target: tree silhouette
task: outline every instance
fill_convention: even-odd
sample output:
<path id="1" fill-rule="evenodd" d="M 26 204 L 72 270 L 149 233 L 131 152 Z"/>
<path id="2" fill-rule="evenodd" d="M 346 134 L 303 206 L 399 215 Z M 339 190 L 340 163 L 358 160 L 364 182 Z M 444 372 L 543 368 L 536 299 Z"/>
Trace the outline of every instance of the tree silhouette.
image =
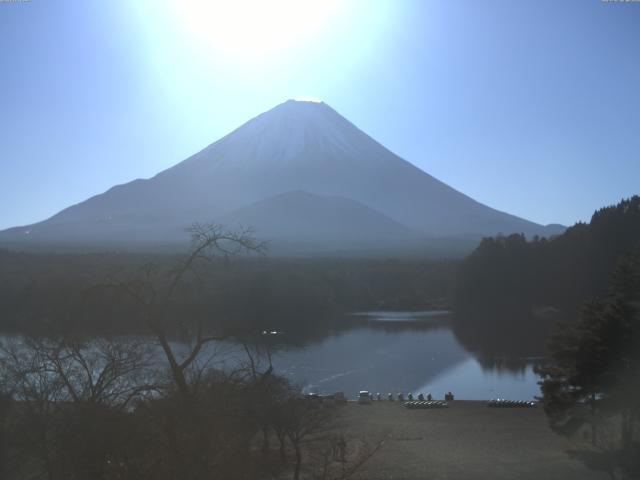
<path id="1" fill-rule="evenodd" d="M 541 377 L 542 402 L 553 429 L 564 434 L 572 434 L 584 424 L 590 425 L 592 444 L 602 449 L 639 452 L 636 433 L 640 416 L 640 250 L 624 260 L 613 276 L 612 285 L 606 298 L 590 301 L 585 305 L 580 321 L 573 325 L 564 325 L 549 341 L 549 365 L 537 368 L 537 372 Z M 613 431 L 616 437 L 612 443 L 610 435 L 604 438 L 603 432 L 609 434 Z"/>
<path id="2" fill-rule="evenodd" d="M 180 258 L 169 268 L 161 269 L 152 264 L 145 266 L 142 273 L 132 279 L 126 280 L 113 279 L 107 286 L 121 291 L 133 301 L 140 309 L 144 324 L 159 343 L 167 361 L 172 379 L 177 389 L 184 398 L 189 395 L 188 369 L 193 366 L 203 349 L 208 343 L 223 340 L 222 336 L 212 334 L 206 331 L 204 318 L 190 312 L 176 311 L 173 304 L 181 293 L 191 295 L 194 291 L 204 296 L 205 272 L 200 269 L 201 264 L 210 262 L 216 256 L 230 257 L 245 252 L 263 252 L 265 244 L 257 241 L 252 235 L 251 230 L 229 231 L 218 225 L 195 223 L 189 230 L 193 245 L 185 258 Z M 169 339 L 170 332 L 180 332 L 183 341 L 188 345 L 188 351 L 181 355 L 177 354 Z"/>
<path id="3" fill-rule="evenodd" d="M 516 234 L 484 239 L 475 251 L 462 262 L 457 279 L 454 297 L 455 325 L 460 337 L 474 350 L 483 350 L 490 355 L 505 355 L 511 347 L 518 354 L 538 355 L 542 353 L 545 341 L 559 317 L 570 321 L 580 317 L 584 301 L 607 294 L 608 282 L 619 261 L 629 252 L 640 247 L 640 196 L 635 196 L 616 205 L 595 211 L 589 224 L 579 223 L 567 229 L 565 233 L 548 239 L 535 238 L 529 241 L 522 235 Z"/>

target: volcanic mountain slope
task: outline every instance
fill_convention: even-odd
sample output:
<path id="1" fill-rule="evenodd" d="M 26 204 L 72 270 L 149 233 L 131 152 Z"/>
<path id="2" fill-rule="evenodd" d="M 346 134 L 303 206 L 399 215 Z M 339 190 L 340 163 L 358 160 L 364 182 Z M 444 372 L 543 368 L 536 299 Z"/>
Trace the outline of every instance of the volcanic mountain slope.
<path id="1" fill-rule="evenodd" d="M 231 225 L 251 223 L 269 239 L 333 241 L 348 240 L 351 245 L 392 245 L 400 238 L 417 240 L 422 237 L 481 236 L 515 232 L 545 235 L 562 231 L 559 227 L 545 227 L 483 205 L 443 183 L 394 154 L 364 133 L 324 103 L 294 101 L 290 100 L 258 116 L 191 157 L 149 179 L 140 179 L 118 186 L 62 211 L 43 222 L 0 232 L 0 241 L 84 245 L 143 245 L 181 242 L 186 237 L 183 229 L 195 221 L 216 221 Z"/>
<path id="2" fill-rule="evenodd" d="M 297 250 L 307 248 L 311 251 L 338 251 L 347 249 L 414 246 L 420 239 L 420 234 L 382 214 L 353 200 L 341 197 L 321 196 L 302 191 L 295 191 L 274 196 L 262 201 L 242 207 L 220 218 L 220 222 L 232 229 L 237 230 L 250 226 L 256 237 L 269 239 L 282 249 L 285 244 Z"/>

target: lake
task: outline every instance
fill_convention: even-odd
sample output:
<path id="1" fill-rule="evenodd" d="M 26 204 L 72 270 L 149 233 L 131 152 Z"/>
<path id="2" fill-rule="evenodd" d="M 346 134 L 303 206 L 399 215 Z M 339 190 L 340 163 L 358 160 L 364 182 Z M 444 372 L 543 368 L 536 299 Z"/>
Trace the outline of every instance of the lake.
<path id="1" fill-rule="evenodd" d="M 531 400 L 540 393 L 532 362 L 525 359 L 511 359 L 510 368 L 499 367 L 505 362 L 494 359 L 481 360 L 465 349 L 456 338 L 448 311 L 406 312 L 384 312 L 354 313 L 338 323 L 341 329 L 324 333 L 313 340 L 302 340 L 298 334 L 283 332 L 263 332 L 262 338 L 272 347 L 272 363 L 274 370 L 307 393 L 331 394 L 342 390 L 349 398 L 355 398 L 358 391 L 363 390 L 381 394 L 396 393 L 432 394 L 434 398 L 441 398 L 450 390 L 458 399 L 477 400 L 496 398 Z M 247 364 L 246 351 L 236 343 L 226 341 L 209 345 L 203 351 L 202 359 L 219 368 L 236 368 L 240 363 Z M 178 357 L 188 354 L 183 343 L 173 342 Z M 164 356 L 158 347 L 157 353 L 158 363 L 164 365 Z"/>
<path id="2" fill-rule="evenodd" d="M 323 339 L 300 347 L 286 348 L 277 352 L 272 359 L 275 370 L 303 388 L 305 392 L 330 393 L 342 391 L 353 399 L 359 390 L 384 393 L 430 393 L 436 398 L 442 398 L 445 392 L 450 391 L 459 399 L 471 399 L 482 400 L 496 397 L 521 400 L 531 400 L 540 393 L 532 363 L 523 361 L 520 369 L 487 368 L 458 342 L 450 325 L 447 312 L 367 312 L 356 315 L 355 325 L 351 328 L 330 334 Z"/>

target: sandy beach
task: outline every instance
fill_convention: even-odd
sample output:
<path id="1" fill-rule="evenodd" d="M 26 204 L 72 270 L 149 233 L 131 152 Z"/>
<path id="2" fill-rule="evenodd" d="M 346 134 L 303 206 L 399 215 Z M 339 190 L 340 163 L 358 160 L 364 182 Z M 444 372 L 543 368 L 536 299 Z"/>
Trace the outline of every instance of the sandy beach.
<path id="1" fill-rule="evenodd" d="M 571 441 L 552 432 L 541 408 L 487 408 L 484 401 L 455 401 L 450 403 L 450 408 L 433 410 L 407 410 L 398 402 L 382 401 L 367 405 L 350 404 L 341 409 L 339 423 L 345 430 L 372 440 L 386 438 L 385 444 L 379 452 L 363 466 L 355 478 L 362 479 L 432 479 L 436 480 L 494 479 L 588 480 L 609 478 L 605 473 L 591 470 L 569 453 L 588 449 L 588 444 Z"/>

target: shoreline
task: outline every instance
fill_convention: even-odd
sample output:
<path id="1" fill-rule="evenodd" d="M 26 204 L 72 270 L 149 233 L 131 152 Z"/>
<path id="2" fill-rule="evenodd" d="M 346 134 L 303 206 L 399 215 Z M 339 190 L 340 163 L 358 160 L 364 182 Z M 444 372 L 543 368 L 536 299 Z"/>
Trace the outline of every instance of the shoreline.
<path id="1" fill-rule="evenodd" d="M 352 478 L 378 480 L 444 479 L 467 480 L 489 478 L 493 480 L 521 479 L 576 480 L 596 480 L 608 478 L 604 473 L 592 470 L 576 459 L 577 453 L 590 450 L 585 442 L 559 436 L 551 431 L 542 408 L 489 408 L 482 400 L 455 400 L 449 403 L 449 408 L 427 409 L 407 409 L 399 402 L 376 401 L 369 405 L 361 405 L 351 402 L 339 410 L 337 422 L 338 426 L 356 437 L 365 438 L 373 443 L 385 440 L 384 447 Z"/>

